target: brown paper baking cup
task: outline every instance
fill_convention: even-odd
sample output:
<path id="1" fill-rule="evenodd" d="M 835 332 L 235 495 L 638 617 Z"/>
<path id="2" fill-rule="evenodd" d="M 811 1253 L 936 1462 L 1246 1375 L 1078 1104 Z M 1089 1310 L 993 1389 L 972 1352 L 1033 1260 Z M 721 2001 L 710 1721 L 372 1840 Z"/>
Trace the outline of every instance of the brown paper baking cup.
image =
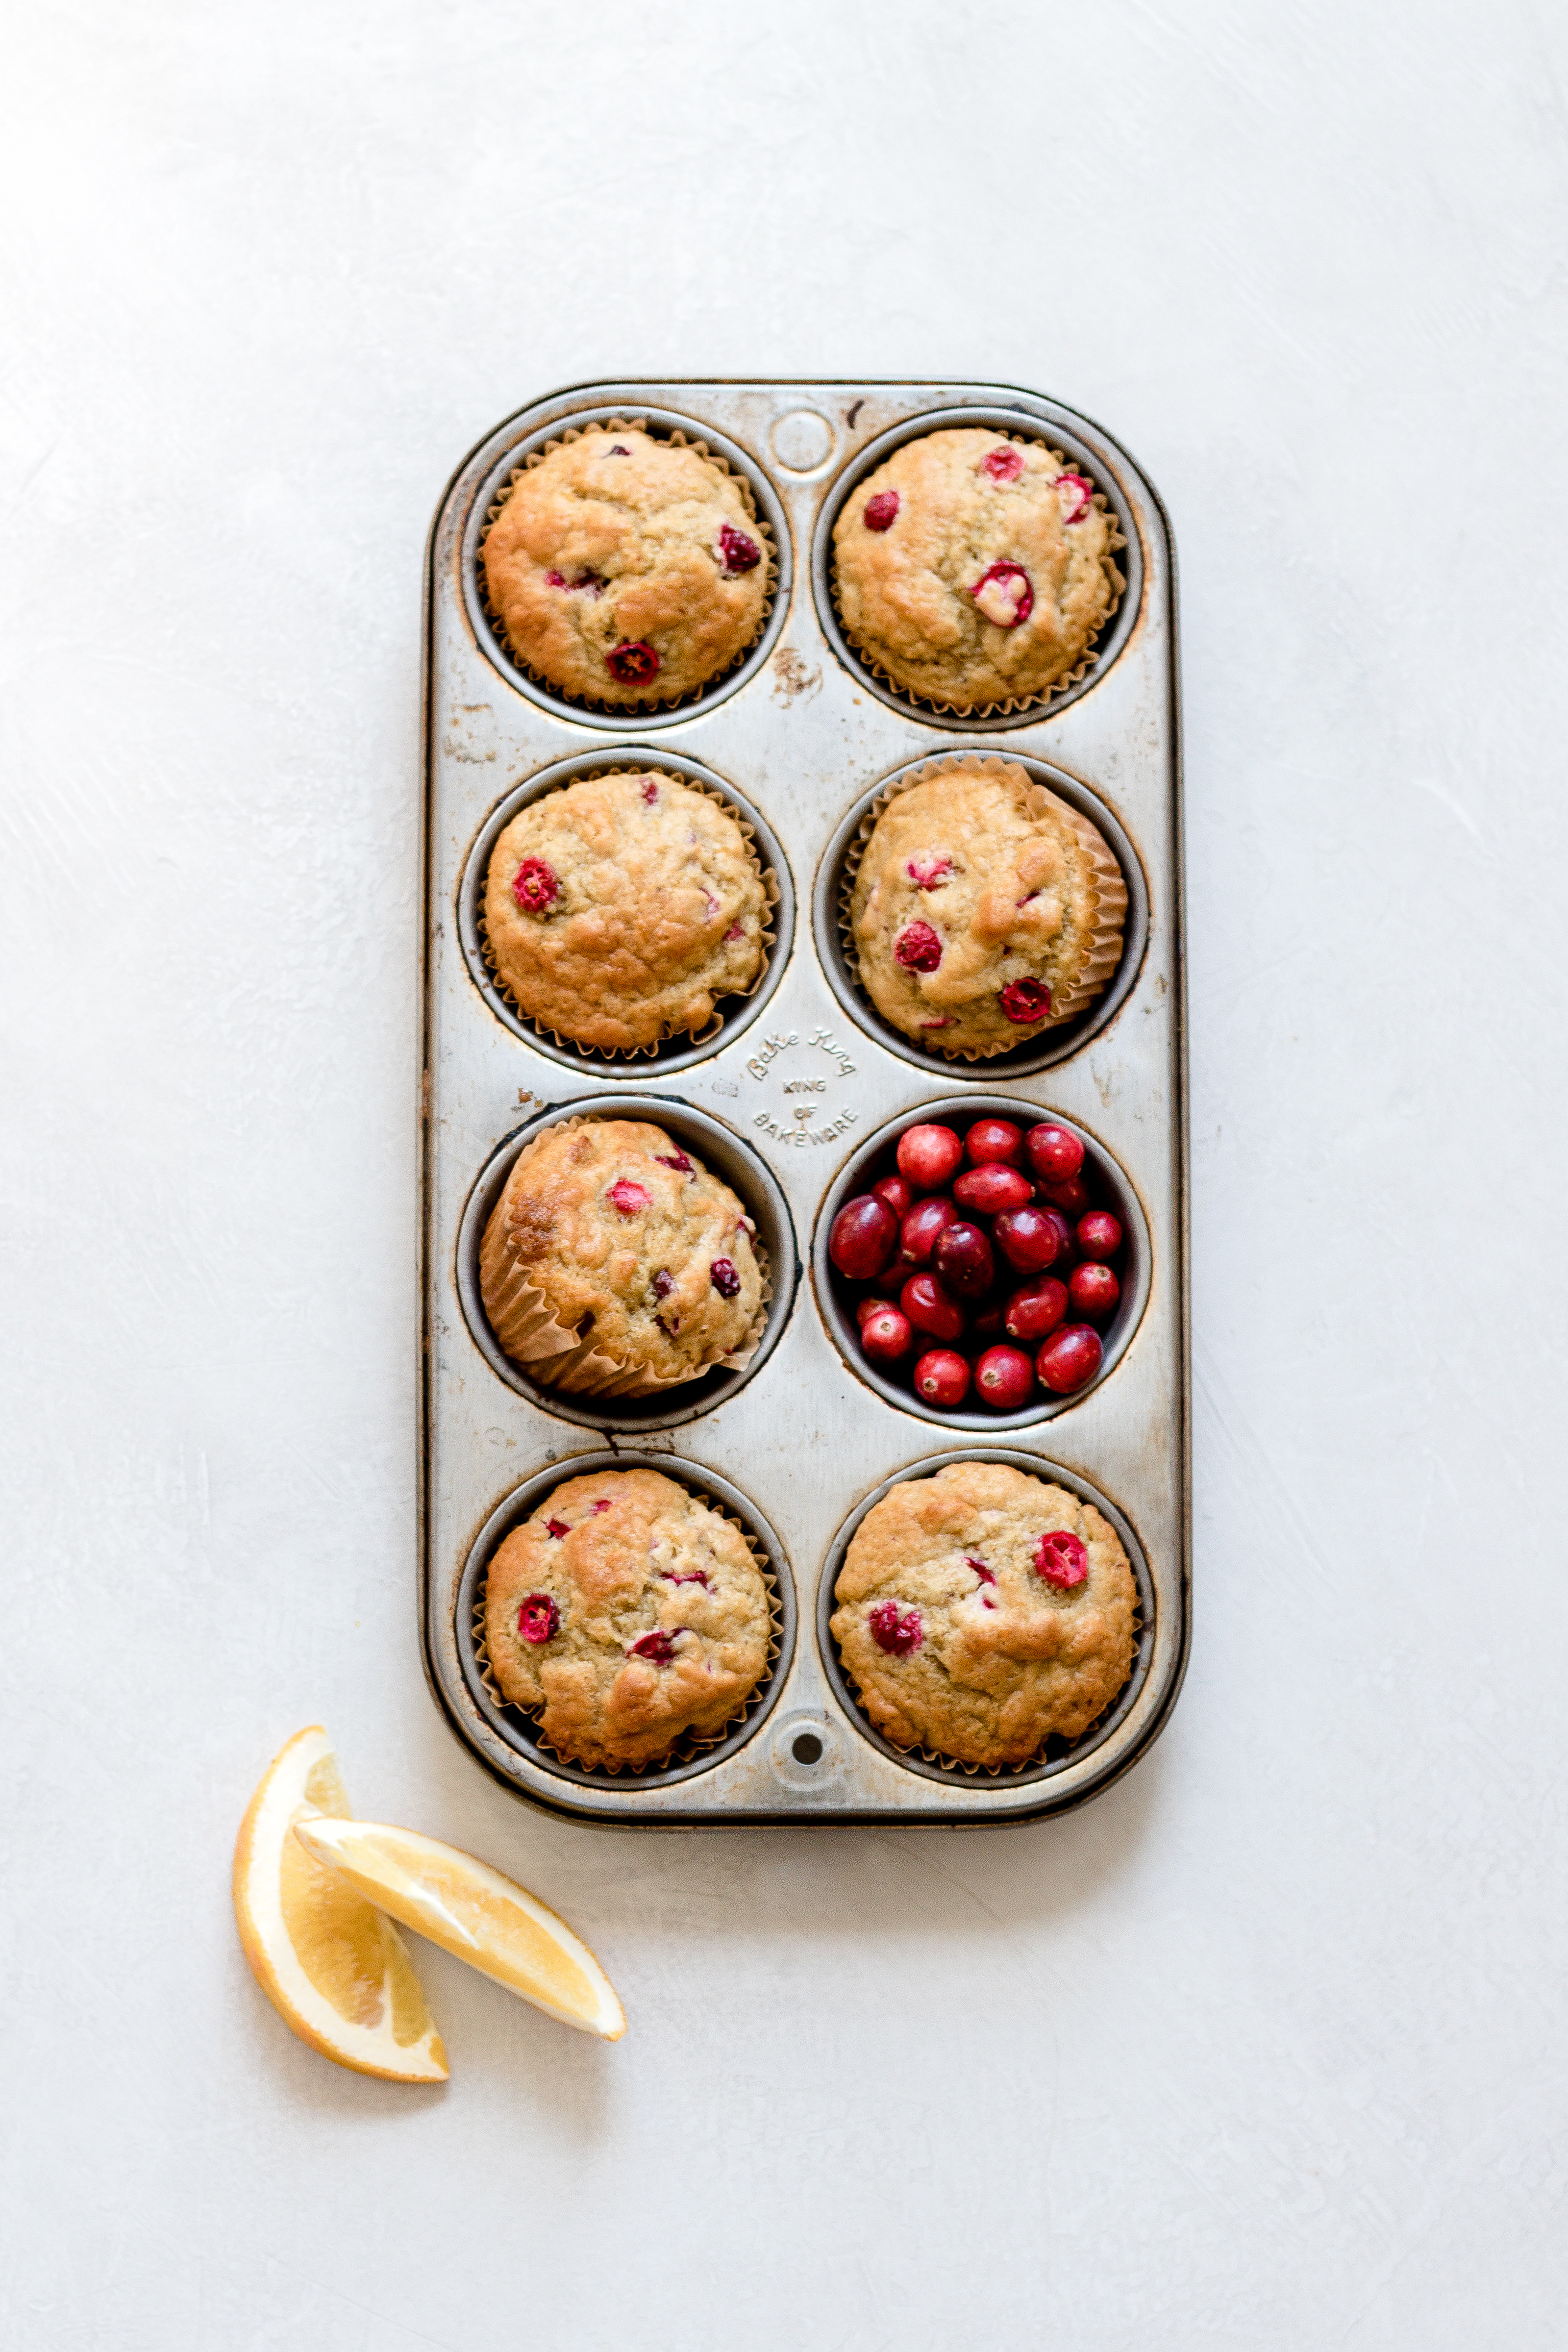
<path id="1" fill-rule="evenodd" d="M 560 701 L 597 714 L 628 719 L 694 705 L 740 667 L 759 642 L 772 611 L 780 571 L 771 522 L 760 512 L 748 478 L 706 441 L 675 426 L 664 431 L 643 418 L 614 418 L 588 426 L 569 426 L 533 451 L 508 473 L 487 509 L 474 555 L 474 581 L 478 599 L 494 636 L 511 662 L 545 693 Z M 767 569 L 765 593 L 755 632 L 725 667 L 684 695 L 631 703 L 604 700 L 575 694 L 534 667 L 513 643 L 488 594 L 483 552 L 488 535 L 517 481 L 552 453 L 590 431 L 642 431 L 653 438 L 692 449 L 737 487 L 760 540 Z"/>
<path id="2" fill-rule="evenodd" d="M 543 1385 L 578 1395 L 633 1397 L 653 1395 L 698 1381 L 714 1370 L 742 1370 L 748 1365 L 764 1335 L 773 1292 L 769 1257 L 753 1229 L 751 1238 L 763 1291 L 756 1318 L 740 1345 L 671 1379 L 621 1361 L 561 1325 L 524 1266 L 512 1258 L 505 1240 L 493 1241 L 500 1202 L 487 1220 L 480 1248 L 481 1295 L 489 1326 L 504 1352 Z M 552 1139 L 565 1129 L 598 1121 L 574 1118 L 554 1122 L 544 1132 Z M 509 1185 L 543 1135 L 520 1152 L 507 1178 Z"/>
<path id="3" fill-rule="evenodd" d="M 768 902 L 761 939 L 762 956 L 756 976 L 747 988 L 728 992 L 720 1003 L 745 1002 L 763 984 L 777 941 L 774 917 L 782 895 L 773 867 L 763 863 L 757 848 L 754 827 L 721 791 L 698 778 L 622 760 L 611 760 L 554 788 L 562 793 L 575 783 L 619 773 L 664 775 L 704 794 L 726 812 L 738 827 Z M 605 1047 L 588 1045 L 555 1030 L 526 1011 L 500 974 L 490 943 L 485 908 L 485 886 L 483 882 L 477 898 L 476 928 L 485 966 L 497 995 L 538 1034 L 580 1055 L 584 1059 L 634 1060 L 656 1055 L 674 1037 L 698 1044 L 713 1039 L 724 1027 L 728 1015 L 716 1005 L 711 1022 L 699 1031 L 680 1032 L 668 1027 L 651 1044 L 629 1047 Z M 536 808 L 554 795 L 548 793 L 528 805 Z"/>
<path id="4" fill-rule="evenodd" d="M 876 794 L 843 856 L 838 917 L 844 964 L 869 1004 L 878 1012 L 862 974 L 852 917 L 854 889 L 867 845 L 883 814 L 893 802 L 915 785 L 941 772 L 979 766 L 995 770 L 1021 784 L 1032 814 L 1050 806 L 1069 821 L 1092 867 L 1099 897 L 1099 912 L 1090 953 L 1073 994 L 1053 1008 L 1050 1020 L 1030 1025 L 1028 1038 L 1003 1039 L 991 1047 L 942 1045 L 936 1035 L 908 1042 L 949 1059 L 974 1062 L 993 1059 L 1076 1019 L 1089 1009 L 1108 986 L 1122 960 L 1128 900 L 1127 886 L 1119 863 L 1092 821 L 1006 756 L 976 751 L 942 754 L 896 776 Z"/>

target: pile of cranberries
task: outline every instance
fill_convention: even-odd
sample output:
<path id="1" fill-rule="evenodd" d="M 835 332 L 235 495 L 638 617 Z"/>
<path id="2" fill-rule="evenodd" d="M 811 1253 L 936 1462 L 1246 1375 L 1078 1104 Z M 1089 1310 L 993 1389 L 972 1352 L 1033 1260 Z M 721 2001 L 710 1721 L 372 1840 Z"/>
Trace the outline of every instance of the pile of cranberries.
<path id="1" fill-rule="evenodd" d="M 1026 1129 L 1005 1118 L 985 1116 L 964 1133 L 933 1122 L 912 1125 L 897 1140 L 896 1167 L 840 1209 L 830 1230 L 829 1255 L 838 1275 L 864 1293 L 853 1302 L 862 1353 L 885 1374 L 907 1378 L 923 1403 L 946 1411 L 964 1405 L 973 1389 L 980 1402 L 1000 1413 L 1018 1412 L 1041 1390 L 1061 1397 L 1082 1390 L 1099 1371 L 1103 1351 L 1101 1332 L 1119 1305 L 1124 1231 L 1118 1217 L 1094 1203 L 1083 1177 L 1084 1146 L 1074 1133 L 1049 1119 Z"/>

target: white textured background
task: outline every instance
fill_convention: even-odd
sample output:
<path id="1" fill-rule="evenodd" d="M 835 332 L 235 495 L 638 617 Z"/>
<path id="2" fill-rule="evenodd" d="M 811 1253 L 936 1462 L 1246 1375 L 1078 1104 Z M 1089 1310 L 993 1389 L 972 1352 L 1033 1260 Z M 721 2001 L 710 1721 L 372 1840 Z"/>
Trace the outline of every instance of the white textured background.
<path id="1" fill-rule="evenodd" d="M 1532 0 L 1056 5 L 503 6 L 498 0 L 57 0 L 11 14 L 0 146 L 7 328 L 0 361 L 4 1213 L 5 1783 L 0 2338 L 10 2352 L 1528 2352 L 1564 2341 L 1563 1341 L 1564 374 L 1568 25 Z M 1123 436 L 1170 502 L 1182 561 L 1191 879 L 1197 1645 L 1173 1727 L 1134 1776 L 1078 1817 L 1005 1832 L 602 1834 L 528 1813 L 486 1780 L 439 1722 L 422 1684 L 414 1622 L 415 868 L 421 542 L 446 473 L 500 415 L 560 382 L 660 372 L 1002 377 L 1066 398 Z M 340 2074 L 292 2040 L 249 1981 L 227 1908 L 229 1847 L 251 1784 L 286 1734 L 324 1718 L 361 1808 L 471 1843 L 559 1904 L 607 1958 L 633 2019 L 623 2045 L 591 2046 L 420 1947 L 455 2066 L 449 2089 L 414 2093 Z"/>

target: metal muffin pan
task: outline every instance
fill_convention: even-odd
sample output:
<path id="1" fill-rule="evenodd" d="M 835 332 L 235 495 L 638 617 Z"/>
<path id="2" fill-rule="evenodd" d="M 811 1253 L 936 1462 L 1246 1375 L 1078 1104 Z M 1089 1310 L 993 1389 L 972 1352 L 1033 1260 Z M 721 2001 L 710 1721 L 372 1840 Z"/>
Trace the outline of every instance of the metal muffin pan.
<path id="1" fill-rule="evenodd" d="M 422 1635 L 431 1688 L 459 1739 L 513 1792 L 565 1814 L 610 1824 L 901 1821 L 996 1825 L 1070 1808 L 1125 1770 L 1156 1734 L 1177 1694 L 1188 1643 L 1188 1407 L 1178 717 L 1173 552 L 1159 499 L 1126 453 L 1094 424 L 1037 394 L 993 385 L 691 381 L 586 384 L 534 402 L 486 437 L 455 473 L 429 542 L 427 655 Z M 956 1100 L 975 1116 L 994 1097 L 1058 1114 L 1082 1130 L 1136 1216 L 1128 1297 L 1105 1372 L 1088 1391 L 1031 1415 L 933 1417 L 845 1355 L 813 1286 L 794 1279 L 842 1173 L 883 1129 Z M 1122 1527 L 1144 1595 L 1137 1664 L 1115 1705 L 1071 1749 L 1013 1774 L 936 1768 L 882 1741 L 857 1706 L 825 1634 L 828 1588 L 854 1517 L 892 1480 L 952 1459 L 956 1451 L 1034 1468 L 1096 1501 Z M 727 1495 L 766 1546 L 796 1622 L 763 1695 L 732 1735 L 668 1769 L 612 1777 L 563 1768 L 486 1694 L 474 1657 L 472 1601 L 494 1546 L 535 1494 L 605 1459 L 606 1450 Z M 1040 763 L 1041 780 L 1103 823 L 1135 884 L 1140 936 L 1083 1031 L 987 1064 L 937 1060 L 883 1026 L 845 971 L 822 901 L 865 799 L 911 763 L 970 747 Z M 499 813 L 575 771 L 643 761 L 700 773 L 751 819 L 785 893 L 815 891 L 816 929 L 785 920 L 758 999 L 728 1000 L 725 1024 L 707 1044 L 637 1062 L 564 1053 L 518 1022 L 488 979 L 474 913 Z M 960 422 L 1041 436 L 1080 463 L 1122 520 L 1128 588 L 1085 677 L 1044 709 L 982 721 L 938 715 L 885 692 L 843 644 L 832 612 L 825 554 L 838 502 L 899 438 Z M 485 512 L 521 456 L 574 425 L 614 417 L 681 427 L 745 473 L 777 542 L 775 600 L 761 638 L 731 673 L 677 709 L 619 718 L 553 697 L 512 666 L 486 619 L 475 557 Z M 773 1261 L 774 1296 L 763 1344 L 748 1367 L 646 1400 L 567 1398 L 540 1389 L 501 1356 L 485 1325 L 475 1280 L 477 1235 L 516 1153 L 542 1118 L 589 1111 L 658 1119 L 746 1196 Z"/>

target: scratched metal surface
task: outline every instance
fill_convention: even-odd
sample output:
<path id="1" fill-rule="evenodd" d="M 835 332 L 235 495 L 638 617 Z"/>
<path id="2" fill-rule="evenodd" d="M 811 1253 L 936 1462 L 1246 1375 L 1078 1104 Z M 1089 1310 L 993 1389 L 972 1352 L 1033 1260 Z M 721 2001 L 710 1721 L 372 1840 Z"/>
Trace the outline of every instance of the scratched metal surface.
<path id="1" fill-rule="evenodd" d="M 521 410 L 469 456 L 444 499 L 430 538 L 428 631 L 423 1643 L 432 1686 L 458 1738 L 517 1794 L 585 1820 L 661 1824 L 895 1819 L 999 1824 L 1077 1804 L 1125 1769 L 1158 1730 L 1178 1689 L 1187 1643 L 1188 1497 L 1178 705 L 1172 551 L 1158 499 L 1124 451 L 1089 421 L 1036 394 L 981 384 L 675 382 L 578 386 Z M 1145 1305 L 1120 1361 L 1093 1390 L 1035 1422 L 998 1426 L 997 1453 L 1058 1465 L 1111 1500 L 1141 1548 L 1153 1603 L 1137 1685 L 1108 1730 L 1045 1774 L 998 1779 L 925 1772 L 872 1737 L 819 1654 L 819 1581 L 846 1520 L 890 1475 L 987 1440 L 975 1426 L 940 1428 L 874 1393 L 847 1362 L 820 1311 L 809 1264 L 820 1208 L 839 1172 L 877 1127 L 936 1097 L 1003 1095 L 1069 1116 L 1112 1154 L 1141 1203 L 1150 1234 Z M 499 1378 L 472 1334 L 460 1297 L 459 1229 L 482 1171 L 507 1138 L 544 1108 L 604 1094 L 687 1103 L 767 1164 L 787 1202 L 804 1273 L 767 1363 L 695 1413 L 709 1391 L 674 1391 L 659 1409 L 572 1416 Z M 480 1532 L 527 1479 L 610 1445 L 722 1477 L 775 1534 L 796 1593 L 794 1645 L 746 1737 L 681 1776 L 629 1780 L 562 1774 L 510 1738 L 465 1671 L 458 1591 Z M 971 746 L 1049 761 L 1101 796 L 1131 838 L 1148 889 L 1148 940 L 1140 971 L 1112 1020 L 1066 1058 L 1016 1076 L 990 1064 L 919 1066 L 858 1024 L 848 992 L 830 984 L 810 911 L 823 854 L 855 802 L 891 772 L 925 756 Z M 632 1065 L 552 1054 L 502 1021 L 476 984 L 463 939 L 464 874 L 497 803 L 552 762 L 635 747 L 695 761 L 737 789 L 770 826 L 790 867 L 798 913 L 783 976 L 753 1016 L 746 1006 L 710 1049 Z M 1133 591 L 1092 675 L 1049 712 L 983 726 L 905 709 L 845 661 L 813 583 L 812 543 L 862 451 L 885 434 L 954 407 L 1038 423 L 1084 457 L 1131 529 Z M 789 526 L 788 578 L 761 646 L 738 676 L 696 707 L 629 723 L 565 709 L 505 674 L 472 593 L 472 548 L 482 501 L 518 443 L 591 411 L 682 417 L 721 437 L 755 469 L 765 507 Z M 793 1750 L 806 1729 L 823 1751 L 807 1764 Z"/>

